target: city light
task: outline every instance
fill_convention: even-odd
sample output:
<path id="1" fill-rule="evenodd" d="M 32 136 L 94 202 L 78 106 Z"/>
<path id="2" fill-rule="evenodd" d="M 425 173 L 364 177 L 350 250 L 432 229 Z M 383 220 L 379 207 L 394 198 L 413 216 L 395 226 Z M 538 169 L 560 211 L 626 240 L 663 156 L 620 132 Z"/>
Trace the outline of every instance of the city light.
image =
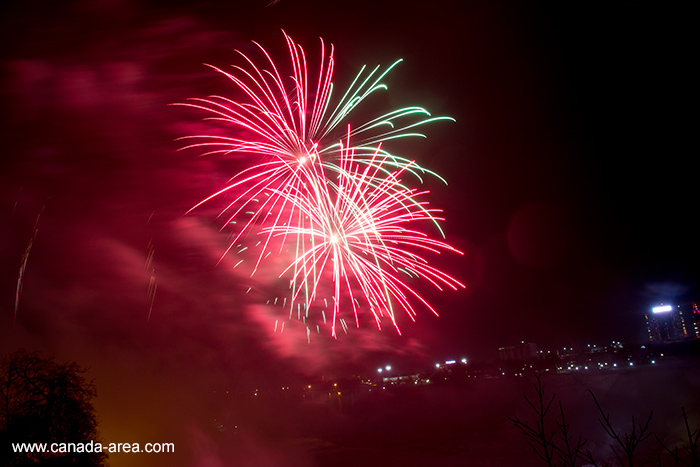
<path id="1" fill-rule="evenodd" d="M 655 313 L 662 313 L 672 311 L 672 307 L 669 305 L 662 305 L 660 306 L 659 306 L 652 308 L 652 312 Z"/>

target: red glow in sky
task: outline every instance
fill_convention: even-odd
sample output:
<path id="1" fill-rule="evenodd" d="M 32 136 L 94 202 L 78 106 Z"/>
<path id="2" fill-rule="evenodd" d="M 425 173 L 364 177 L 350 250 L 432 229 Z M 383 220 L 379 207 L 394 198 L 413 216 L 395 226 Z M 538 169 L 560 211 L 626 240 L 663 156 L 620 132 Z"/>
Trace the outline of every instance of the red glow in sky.
<path id="1" fill-rule="evenodd" d="M 688 165 L 688 123 L 679 108 L 687 90 L 678 67 L 687 62 L 679 13 L 614 5 L 603 11 L 594 5 L 553 7 L 512 2 L 450 2 L 436 6 L 418 2 L 386 6 L 282 1 L 276 4 L 225 2 L 134 1 L 13 4 L 2 9 L 2 155 L 0 162 L 0 352 L 33 348 L 90 367 L 100 395 L 97 403 L 105 439 L 123 441 L 161 437 L 187 447 L 187 460 L 149 459 L 143 465 L 224 465 L 229 455 L 260 451 L 282 466 L 285 459 L 263 435 L 249 432 L 240 445 L 218 446 L 212 420 L 225 411 L 230 420 L 274 420 L 274 414 L 256 414 L 218 392 L 225 388 L 240 395 L 260 384 L 274 385 L 303 376 L 378 367 L 389 356 L 416 362 L 459 355 L 490 355 L 501 345 L 524 340 L 555 346 L 593 339 L 633 341 L 644 335 L 642 313 L 654 303 L 698 299 L 698 252 L 691 219 L 696 211 L 695 178 Z M 178 136 L 207 133 L 211 127 L 194 110 L 169 106 L 190 96 L 227 95 L 231 85 L 201 63 L 228 65 L 236 49 L 253 54 L 251 39 L 266 45 L 280 41 L 280 28 L 308 47 L 316 47 L 319 37 L 336 46 L 335 74 L 350 79 L 365 62 L 386 64 L 404 58 L 389 80 L 390 91 L 374 95 L 365 115 L 417 103 L 457 122 L 429 126 L 429 139 L 397 142 L 396 149 L 447 178 L 449 185 L 427 178 L 432 204 L 443 208 L 449 243 L 465 255 L 442 255 L 433 264 L 470 286 L 461 294 L 433 294 L 429 286 L 419 290 L 441 316 L 418 312 L 419 324 L 402 326 L 402 337 L 367 327 L 309 340 L 303 325 L 275 332 L 277 310 L 265 303 L 279 288 L 276 278 L 286 258 L 273 258 L 252 277 L 232 256 L 220 257 L 230 244 L 215 218 L 222 206 L 208 203 L 186 216 L 192 205 L 230 183 L 230 176 L 245 167 L 240 161 L 179 151 Z"/>

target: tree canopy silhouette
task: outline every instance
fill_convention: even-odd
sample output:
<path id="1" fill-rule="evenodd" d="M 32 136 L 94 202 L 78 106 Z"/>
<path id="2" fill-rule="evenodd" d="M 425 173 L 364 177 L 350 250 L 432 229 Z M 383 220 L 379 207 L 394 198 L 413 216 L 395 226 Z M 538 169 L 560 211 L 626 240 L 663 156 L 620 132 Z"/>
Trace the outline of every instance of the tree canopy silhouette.
<path id="1" fill-rule="evenodd" d="M 72 452 L 56 453 L 13 453 L 11 443 L 87 443 L 98 440 L 97 419 L 91 400 L 98 395 L 94 383 L 85 379 L 86 370 L 74 362 L 57 363 L 51 358 L 42 358 L 36 353 L 19 350 L 0 359 L 0 440 L 3 446 L 0 463 L 9 467 L 30 465 L 53 466 L 106 466 L 106 454 L 101 452 L 83 453 Z"/>

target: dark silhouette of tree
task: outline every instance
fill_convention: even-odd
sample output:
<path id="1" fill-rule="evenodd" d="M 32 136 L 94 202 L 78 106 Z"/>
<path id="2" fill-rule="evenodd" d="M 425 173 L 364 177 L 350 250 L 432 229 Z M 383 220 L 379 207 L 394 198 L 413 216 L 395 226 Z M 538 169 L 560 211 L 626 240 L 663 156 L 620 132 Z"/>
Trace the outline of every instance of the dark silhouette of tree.
<path id="1" fill-rule="evenodd" d="M 636 461 L 636 452 L 640 444 L 650 437 L 652 434 L 649 428 L 651 420 L 653 416 L 653 410 L 649 415 L 645 423 L 636 422 L 635 417 L 632 415 L 631 431 L 625 432 L 619 431 L 614 428 L 610 418 L 610 414 L 606 413 L 592 391 L 589 391 L 601 416 L 598 420 L 608 436 L 616 443 L 610 446 L 614 454 L 621 466 L 626 467 L 633 467 L 640 464 Z M 651 463 L 653 457 L 650 457 L 641 463 L 643 467 Z"/>
<path id="2" fill-rule="evenodd" d="M 620 467 L 643 467 L 653 465 L 659 467 L 700 467 L 700 451 L 697 446 L 700 439 L 700 427 L 692 428 L 684 407 L 682 410 L 686 432 L 686 441 L 679 446 L 668 447 L 660 438 L 651 432 L 650 427 L 653 414 L 653 410 L 643 423 L 638 422 L 636 417 L 631 417 L 631 429 L 627 431 L 616 429 L 613 425 L 610 414 L 605 411 L 593 392 L 589 390 L 600 416 L 598 420 L 605 433 L 614 442 L 609 445 L 617 462 L 612 463 L 604 461 L 598 462 L 589 450 L 583 450 L 587 441 L 581 437 L 575 438 L 571 433 L 561 402 L 559 402 L 559 421 L 549 413 L 557 395 L 546 396 L 541 374 L 536 374 L 533 386 L 537 397 L 533 399 L 524 397 L 535 416 L 533 421 L 515 417 L 508 417 L 525 436 L 528 444 L 547 467 L 577 467 L 581 464 L 597 467 L 610 467 L 614 465 Z M 664 459 L 661 453 L 648 456 L 640 454 L 640 445 L 653 435 L 667 454 Z"/>
<path id="3" fill-rule="evenodd" d="M 106 466 L 107 454 L 102 452 L 28 453 L 13 453 L 11 443 L 86 443 L 98 441 L 97 420 L 91 401 L 97 394 L 94 383 L 84 378 L 85 371 L 75 362 L 57 363 L 51 358 L 45 359 L 34 353 L 20 350 L 0 359 L 0 442 L 2 449 L 0 456 L 0 465 L 11 467 L 30 465 L 51 466 Z"/>
<path id="4" fill-rule="evenodd" d="M 564 410 L 560 400 L 558 402 L 560 419 L 555 422 L 556 427 L 548 419 L 548 414 L 556 397 L 556 393 L 550 397 L 546 396 L 541 374 L 535 374 L 535 381 L 533 385 L 537 398 L 532 400 L 525 395 L 525 399 L 535 416 L 535 421 L 524 420 L 517 417 L 509 417 L 516 427 L 526 436 L 528 444 L 542 461 L 549 467 L 577 467 L 579 462 L 593 462 L 590 452 L 582 450 L 587 441 L 579 436 L 576 440 L 571 432 L 570 426 L 566 419 Z"/>
<path id="5" fill-rule="evenodd" d="M 676 446 L 670 449 L 656 434 L 655 436 L 657 440 L 666 452 L 668 452 L 674 461 L 676 467 L 700 467 L 700 451 L 698 447 L 700 436 L 700 425 L 693 430 L 691 430 L 689 419 L 684 407 L 683 406 L 682 410 L 686 432 L 687 444 L 680 447 Z M 661 455 L 658 456 L 658 465 L 661 465 Z"/>

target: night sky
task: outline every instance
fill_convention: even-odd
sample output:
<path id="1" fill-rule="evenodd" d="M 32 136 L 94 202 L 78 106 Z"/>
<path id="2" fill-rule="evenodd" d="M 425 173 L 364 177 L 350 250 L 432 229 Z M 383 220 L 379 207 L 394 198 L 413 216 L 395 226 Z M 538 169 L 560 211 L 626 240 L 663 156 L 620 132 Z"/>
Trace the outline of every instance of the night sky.
<path id="1" fill-rule="evenodd" d="M 0 161 L 0 351 L 6 353 L 22 347 L 88 365 L 98 385 L 105 438 L 134 432 L 133 420 L 150 415 L 155 422 L 142 425 L 144 437 L 172 424 L 167 408 L 176 404 L 195 437 L 205 395 L 216 388 L 257 386 L 300 377 L 367 371 L 387 361 L 416 366 L 448 358 L 492 359 L 498 347 L 523 340 L 548 348 L 644 339 L 643 312 L 658 302 L 682 303 L 700 300 L 697 236 L 697 143 L 691 142 L 690 13 L 649 2 L 580 3 L 552 6 L 545 2 L 324 2 L 284 0 L 267 7 L 265 2 L 84 1 L 66 2 L 9 2 L 0 9 L 2 154 Z M 198 158 L 196 151 L 179 151 L 178 137 L 203 131 L 202 113 L 168 104 L 231 90 L 231 85 L 202 64 L 225 67 L 237 60 L 233 49 L 252 51 L 252 39 L 284 56 L 283 29 L 316 59 L 320 37 L 335 46 L 337 80 L 347 85 L 360 67 L 403 61 L 384 81 L 390 88 L 367 102 L 369 112 L 416 104 L 456 120 L 426 126 L 427 139 L 397 145 L 397 150 L 447 178 L 448 186 L 428 181 L 433 204 L 444 209 L 446 240 L 466 253 L 437 259 L 437 264 L 466 283 L 466 291 L 437 293 L 424 289 L 441 317 L 422 309 L 415 324 L 403 318 L 400 338 L 390 325 L 380 333 L 368 323 L 335 339 L 319 334 L 308 343 L 299 326 L 273 333 L 275 312 L 245 290 L 266 285 L 265 273 L 252 279 L 234 270 L 232 257 L 216 265 L 229 240 L 215 216 L 220 204 L 184 215 L 189 208 L 226 184 L 238 162 L 219 157 Z M 18 274 L 24 264 L 21 293 L 15 317 Z M 154 300 L 148 292 L 152 282 L 158 284 Z"/>

